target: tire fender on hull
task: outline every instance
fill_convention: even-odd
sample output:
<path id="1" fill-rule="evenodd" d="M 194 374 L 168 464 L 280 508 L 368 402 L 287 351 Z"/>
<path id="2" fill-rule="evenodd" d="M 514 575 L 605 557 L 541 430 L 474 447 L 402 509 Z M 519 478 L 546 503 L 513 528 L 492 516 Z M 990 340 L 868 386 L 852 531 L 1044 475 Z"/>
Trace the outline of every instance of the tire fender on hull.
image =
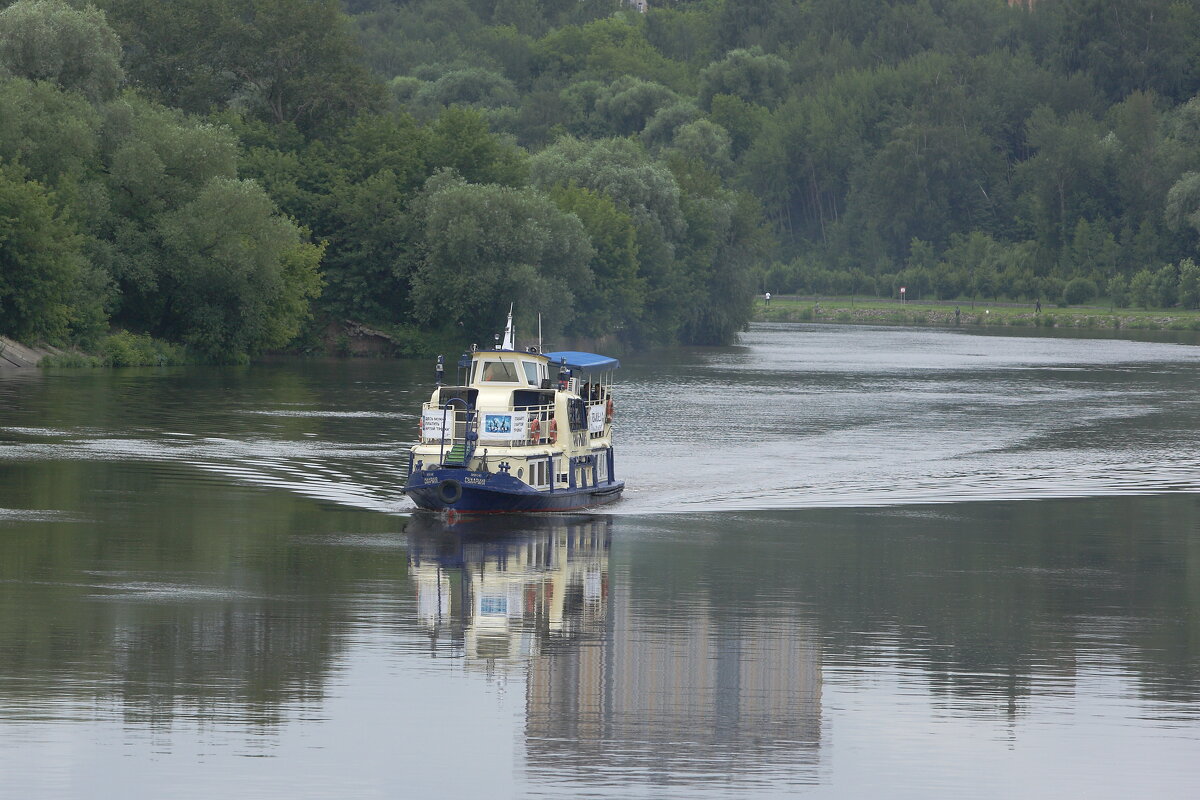
<path id="1" fill-rule="evenodd" d="M 456 503 L 461 499 L 463 492 L 462 485 L 457 480 L 451 479 L 444 479 L 439 483 L 437 491 L 439 499 L 448 505 L 452 505 Z"/>

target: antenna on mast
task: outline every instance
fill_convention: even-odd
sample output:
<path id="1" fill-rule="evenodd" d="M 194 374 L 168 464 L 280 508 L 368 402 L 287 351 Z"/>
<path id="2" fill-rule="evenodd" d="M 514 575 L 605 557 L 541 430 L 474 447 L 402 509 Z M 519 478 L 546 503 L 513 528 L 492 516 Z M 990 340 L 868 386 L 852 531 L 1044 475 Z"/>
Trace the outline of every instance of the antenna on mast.
<path id="1" fill-rule="evenodd" d="M 542 337 L 542 315 L 540 311 L 538 317 L 538 349 L 539 353 L 544 352 Z"/>

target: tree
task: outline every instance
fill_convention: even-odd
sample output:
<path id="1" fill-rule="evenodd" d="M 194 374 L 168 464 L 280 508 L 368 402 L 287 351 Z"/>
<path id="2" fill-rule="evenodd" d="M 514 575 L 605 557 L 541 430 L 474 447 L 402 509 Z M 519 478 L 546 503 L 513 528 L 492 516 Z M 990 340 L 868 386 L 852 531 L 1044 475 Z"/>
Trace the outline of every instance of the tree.
<path id="1" fill-rule="evenodd" d="M 115 95 L 124 78 L 121 66 L 121 47 L 117 36 L 107 22 L 104 12 L 91 5 L 76 8 L 61 0 L 22 0 L 0 11 L 0 76 L 6 70 L 16 76 L 35 81 L 49 81 L 64 89 L 81 92 L 93 102 L 107 100 Z"/>
<path id="2" fill-rule="evenodd" d="M 732 168 L 732 162 L 730 154 L 731 142 L 729 135 L 722 127 L 705 119 L 699 119 L 679 127 L 676 131 L 668 153 L 679 157 L 687 161 L 701 164 L 716 175 L 728 175 Z"/>
<path id="3" fill-rule="evenodd" d="M 577 288 L 577 305 L 575 317 L 566 327 L 566 333 L 577 336 L 598 337 L 608 334 L 627 335 L 638 330 L 645 303 L 645 280 L 637 274 L 639 267 L 635 225 L 630 214 L 619 209 L 610 197 L 584 188 L 573 186 L 560 186 L 551 190 L 550 195 L 561 209 L 579 218 L 594 250 L 589 266 L 593 277 L 592 283 Z"/>
<path id="4" fill-rule="evenodd" d="M 1063 302 L 1067 305 L 1078 305 L 1086 303 L 1095 298 L 1098 293 L 1097 284 L 1086 278 L 1078 277 L 1066 282 L 1063 293 Z"/>
<path id="5" fill-rule="evenodd" d="M 82 269 L 81 237 L 55 206 L 52 195 L 39 184 L 25 180 L 19 169 L 0 163 L 0 333 L 28 342 L 39 338 L 60 344 L 68 332 L 73 313 L 71 303 Z"/>
<path id="6" fill-rule="evenodd" d="M 653 153 L 672 143 L 677 129 L 695 120 L 702 115 L 699 109 L 692 101 L 682 101 L 659 109 L 646 123 L 640 134 L 640 139 Z"/>
<path id="7" fill-rule="evenodd" d="M 96 108 L 81 94 L 64 91 L 47 82 L 36 83 L 24 78 L 0 79 L 0 159 L 22 164 L 36 181 L 71 195 L 79 191 L 78 183 L 94 178 L 99 165 L 101 117 Z M 76 213 L 87 211 L 82 208 L 75 208 Z"/>
<path id="8" fill-rule="evenodd" d="M 481 113 L 476 110 L 456 107 L 445 110 L 431 128 L 427 156 L 430 166 L 434 168 L 452 168 L 468 181 L 483 183 L 498 183 L 516 187 L 526 182 L 527 168 L 524 152 L 489 132 L 487 124 Z"/>
<path id="9" fill-rule="evenodd" d="M 424 84 L 413 97 L 413 104 L 422 109 L 431 117 L 443 108 L 453 105 L 468 106 L 478 108 L 495 108 L 508 105 L 515 106 L 519 99 L 513 83 L 503 76 L 486 69 L 474 67 L 449 71 L 432 82 Z"/>
<path id="10" fill-rule="evenodd" d="M 1178 302 L 1179 292 L 1179 275 L 1177 267 L 1172 264 L 1165 264 L 1155 272 L 1152 287 L 1152 296 L 1155 303 L 1159 308 L 1171 308 Z"/>
<path id="11" fill-rule="evenodd" d="M 776 107 L 786 95 L 789 86 L 787 62 L 778 56 L 766 54 L 758 47 L 730 51 L 722 60 L 711 64 L 699 73 L 700 87 L 698 97 L 701 106 L 710 110 L 715 95 L 729 95 L 737 97 L 746 102 L 770 108 Z"/>
<path id="12" fill-rule="evenodd" d="M 1188 309 L 1194 309 L 1200 306 L 1200 266 L 1191 257 L 1179 262 L 1179 301 L 1181 306 Z"/>
<path id="13" fill-rule="evenodd" d="M 668 245 L 682 234 L 686 226 L 679 205 L 679 187 L 673 175 L 664 167 L 654 163 L 636 143 L 628 140 L 612 139 L 591 142 L 565 137 L 531 158 L 531 182 L 536 186 L 545 189 L 573 184 L 606 194 L 622 208 L 627 209 L 638 223 L 652 226 Z"/>
<path id="14" fill-rule="evenodd" d="M 1037 153 L 1021 164 L 1017 171 L 1018 181 L 1026 187 L 1024 198 L 1031 222 L 1037 232 L 1039 240 L 1048 250 L 1059 252 L 1070 239 L 1069 226 L 1079 218 L 1095 217 L 1104 210 L 1107 184 L 1105 170 L 1109 152 L 1099 124 L 1087 115 L 1077 112 L 1061 118 L 1044 105 L 1034 111 L 1027 124 L 1027 139 Z"/>
<path id="15" fill-rule="evenodd" d="M 621 76 L 600 93 L 596 100 L 595 109 L 598 118 L 604 121 L 609 131 L 622 136 L 640 132 L 659 109 L 679 102 L 679 96 L 668 88 L 659 84 L 628 76 Z"/>
<path id="16" fill-rule="evenodd" d="M 1130 301 L 1135 305 L 1148 309 L 1154 305 L 1155 299 L 1154 287 L 1155 279 L 1154 273 L 1149 268 L 1143 268 L 1133 275 L 1130 281 L 1129 290 Z"/>
<path id="17" fill-rule="evenodd" d="M 377 108 L 383 99 L 382 85 L 359 65 L 357 49 L 337 0 L 181 0 L 167 4 L 151 0 L 105 0 L 129 48 L 131 76 L 136 83 L 167 103 L 198 114 L 237 106 L 273 124 L 292 124 L 312 135 L 362 111 Z"/>
<path id="18" fill-rule="evenodd" d="M 1125 308 L 1129 305 L 1130 299 L 1130 287 L 1129 282 L 1124 275 L 1118 274 L 1109 280 L 1107 286 L 1107 290 L 1114 308 Z"/>
<path id="19" fill-rule="evenodd" d="M 1189 227 L 1200 233 L 1200 172 L 1186 172 L 1172 185 L 1167 194 L 1164 215 L 1166 222 L 1173 228 L 1177 230 Z"/>
<path id="20" fill-rule="evenodd" d="M 306 243 L 302 231 L 293 223 L 275 214 L 272 202 L 256 183 L 217 176 L 208 181 L 193 200 L 157 219 L 154 232 L 163 246 L 164 264 L 159 290 L 164 300 L 156 332 L 187 344 L 214 360 L 231 360 L 285 344 L 295 336 L 308 312 L 308 301 L 319 293 L 320 281 L 317 270 L 323 247 Z"/>
<path id="21" fill-rule="evenodd" d="M 512 302 L 516 304 L 522 329 L 532 331 L 538 311 L 542 313 L 546 329 L 553 336 L 571 322 L 577 293 L 588 287 L 593 279 L 588 264 L 594 253 L 579 218 L 558 208 L 548 197 L 533 189 L 516 189 L 505 186 L 470 184 L 449 172 L 441 172 L 429 179 L 421 202 L 425 256 L 413 277 L 413 312 L 416 319 L 428 327 L 459 332 L 478 342 L 489 342 Z"/>

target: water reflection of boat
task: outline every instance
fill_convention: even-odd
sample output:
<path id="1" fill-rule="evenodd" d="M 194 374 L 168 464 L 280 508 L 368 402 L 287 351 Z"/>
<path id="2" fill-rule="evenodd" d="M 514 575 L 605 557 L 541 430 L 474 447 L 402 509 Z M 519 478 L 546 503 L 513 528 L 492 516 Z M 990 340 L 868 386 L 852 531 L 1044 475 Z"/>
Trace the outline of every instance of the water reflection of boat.
<path id="1" fill-rule="evenodd" d="M 410 450 L 405 491 L 420 508 L 474 513 L 510 511 L 560 511 L 585 508 L 618 500 L 625 483 L 616 479 L 612 433 L 614 406 L 611 378 L 620 361 L 605 356 L 572 351 L 541 353 L 534 346 L 523 352 L 513 349 L 511 317 L 504 341 L 494 350 L 471 350 L 459 363 L 458 385 L 442 386 L 442 364 L 439 356 L 437 387 L 422 410 L 418 443 Z"/>
<path id="2" fill-rule="evenodd" d="M 686 782 L 707 780 L 704 775 L 749 773 L 785 759 L 804 782 L 816 766 L 819 751 L 822 681 L 819 636 L 799 608 L 776 604 L 724 607 L 718 587 L 701 588 L 684 600 L 659 588 L 674 572 L 655 573 L 662 562 L 643 563 L 637 592 L 629 579 L 612 579 L 609 558 L 614 518 L 595 516 L 520 516 L 464 518 L 453 525 L 434 515 L 415 515 L 408 528 L 411 575 L 416 584 L 419 616 L 438 651 L 462 658 L 468 669 L 524 674 L 526 699 L 525 737 L 529 771 L 553 780 L 593 781 L 602 775 L 639 775 L 648 782 L 673 775 Z M 705 748 L 705 758 L 696 759 L 697 748 Z"/>
<path id="3" fill-rule="evenodd" d="M 524 516 L 463 519 L 450 526 L 434 516 L 417 515 L 408 526 L 410 573 L 416 585 L 418 616 L 436 642 L 448 645 L 465 655 L 468 665 L 500 666 L 521 664 L 555 639 L 594 635 L 602 631 L 608 584 L 607 565 L 611 520 L 605 517 L 575 516 L 550 517 Z"/>

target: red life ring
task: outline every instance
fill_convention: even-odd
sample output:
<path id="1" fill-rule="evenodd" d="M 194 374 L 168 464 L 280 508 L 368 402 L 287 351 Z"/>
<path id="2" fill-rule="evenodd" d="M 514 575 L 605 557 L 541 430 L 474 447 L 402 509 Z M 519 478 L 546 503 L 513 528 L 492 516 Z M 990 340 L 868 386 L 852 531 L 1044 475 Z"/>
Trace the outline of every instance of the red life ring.
<path id="1" fill-rule="evenodd" d="M 536 444 L 540 444 L 541 439 L 540 434 L 540 420 L 535 416 L 531 418 L 529 425 L 529 438 Z"/>
<path id="2" fill-rule="evenodd" d="M 420 440 L 424 439 L 424 424 L 423 417 L 418 420 L 418 439 Z"/>
<path id="3" fill-rule="evenodd" d="M 558 434 L 556 420 L 551 419 L 549 423 L 549 442 L 552 444 L 556 443 Z"/>
<path id="4" fill-rule="evenodd" d="M 614 414 L 614 402 L 611 396 L 609 396 L 606 405 L 606 422 L 610 424 L 613 420 Z"/>

